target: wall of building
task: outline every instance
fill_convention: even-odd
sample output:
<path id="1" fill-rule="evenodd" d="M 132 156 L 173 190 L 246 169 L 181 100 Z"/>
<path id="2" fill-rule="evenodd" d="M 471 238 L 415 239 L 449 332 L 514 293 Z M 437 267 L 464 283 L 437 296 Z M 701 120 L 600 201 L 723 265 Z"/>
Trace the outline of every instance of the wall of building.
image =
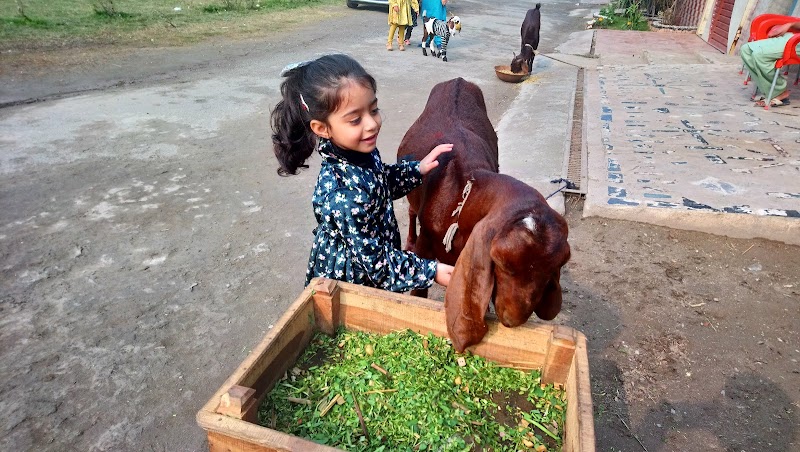
<path id="1" fill-rule="evenodd" d="M 749 22 L 756 16 L 767 13 L 788 15 L 800 17 L 800 0 L 736 0 L 732 14 L 728 36 L 728 48 L 730 49 L 741 25 L 741 34 L 732 53 L 737 54 L 742 44 L 746 43 L 749 35 Z M 696 32 L 703 40 L 708 41 L 714 8 L 717 0 L 707 0 L 703 15 Z"/>

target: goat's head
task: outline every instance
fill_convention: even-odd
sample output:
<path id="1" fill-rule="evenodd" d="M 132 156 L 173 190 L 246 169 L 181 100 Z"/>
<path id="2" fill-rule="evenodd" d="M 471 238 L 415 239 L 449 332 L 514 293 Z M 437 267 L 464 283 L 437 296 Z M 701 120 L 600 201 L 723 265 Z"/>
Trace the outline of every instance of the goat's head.
<path id="1" fill-rule="evenodd" d="M 461 21 L 459 17 L 460 16 L 453 16 L 447 21 L 447 25 L 450 30 L 455 30 L 460 33 L 461 29 Z"/>
<path id="2" fill-rule="evenodd" d="M 528 72 L 531 70 L 527 67 L 527 63 L 525 59 L 515 53 L 510 65 L 510 70 L 515 73 L 520 74 L 518 73 Z"/>
<path id="3" fill-rule="evenodd" d="M 488 215 L 477 223 L 458 259 L 445 296 L 445 306 L 448 331 L 456 350 L 460 352 L 482 340 L 488 329 L 485 320 L 485 314 L 493 297 L 498 320 L 507 327 L 514 327 L 526 322 L 533 313 L 545 320 L 551 320 L 560 312 L 562 301 L 560 281 L 560 271 L 570 257 L 570 248 L 567 240 L 568 228 L 565 220 L 548 206 L 540 195 L 541 202 L 537 203 L 534 210 L 520 211 L 516 214 Z"/>

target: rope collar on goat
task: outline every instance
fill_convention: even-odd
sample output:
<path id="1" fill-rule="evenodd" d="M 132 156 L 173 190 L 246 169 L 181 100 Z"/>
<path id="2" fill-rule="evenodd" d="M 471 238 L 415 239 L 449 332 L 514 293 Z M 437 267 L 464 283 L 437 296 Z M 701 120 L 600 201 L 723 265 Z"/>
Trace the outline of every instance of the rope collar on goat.
<path id="1" fill-rule="evenodd" d="M 445 247 L 446 252 L 450 252 L 452 248 L 452 241 L 458 229 L 458 220 L 462 209 L 471 191 L 474 179 L 469 179 L 466 183 L 462 193 L 462 201 L 458 203 L 456 208 L 450 215 L 456 217 L 456 221 L 448 228 L 442 242 Z"/>

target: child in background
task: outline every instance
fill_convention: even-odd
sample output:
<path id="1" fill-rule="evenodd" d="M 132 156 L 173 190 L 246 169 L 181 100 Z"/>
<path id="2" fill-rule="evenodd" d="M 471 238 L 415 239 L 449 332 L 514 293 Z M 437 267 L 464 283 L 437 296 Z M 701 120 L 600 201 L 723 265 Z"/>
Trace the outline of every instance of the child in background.
<path id="1" fill-rule="evenodd" d="M 388 17 L 389 29 L 388 39 L 386 47 L 389 51 L 393 50 L 393 41 L 396 30 L 397 32 L 397 41 L 399 46 L 399 50 L 405 51 L 404 43 L 405 29 L 411 22 L 411 8 L 408 0 L 389 0 L 389 13 Z"/>
<path id="2" fill-rule="evenodd" d="M 419 4 L 418 0 L 412 0 L 410 5 L 411 9 L 411 23 L 406 27 L 405 36 L 405 44 L 407 47 L 410 43 L 410 39 L 413 28 L 417 26 L 417 20 L 419 13 Z"/>
<path id="3" fill-rule="evenodd" d="M 323 158 L 312 201 L 315 216 L 318 223 L 306 273 L 306 285 L 315 277 L 325 277 L 397 292 L 428 288 L 435 282 L 445 287 L 449 282 L 454 267 L 421 257 L 411 252 L 401 250 L 401 241 L 392 201 L 400 198 L 422 183 L 422 177 L 438 165 L 438 155 L 452 150 L 452 144 L 437 145 L 422 161 L 403 161 L 391 166 L 382 162 L 375 144 L 383 122 L 377 104 L 375 79 L 357 62 L 347 55 L 328 55 L 312 61 L 288 66 L 281 74 L 286 78 L 281 85 L 282 99 L 271 113 L 274 151 L 280 165 L 279 175 L 295 174 L 316 149 Z"/>
<path id="4" fill-rule="evenodd" d="M 434 18 L 445 21 L 447 20 L 447 12 L 446 10 L 447 0 L 421 0 L 420 8 L 426 14 L 428 18 Z M 437 36 L 433 39 L 437 47 L 441 47 L 441 38 Z M 425 45 L 422 42 L 420 46 Z"/>

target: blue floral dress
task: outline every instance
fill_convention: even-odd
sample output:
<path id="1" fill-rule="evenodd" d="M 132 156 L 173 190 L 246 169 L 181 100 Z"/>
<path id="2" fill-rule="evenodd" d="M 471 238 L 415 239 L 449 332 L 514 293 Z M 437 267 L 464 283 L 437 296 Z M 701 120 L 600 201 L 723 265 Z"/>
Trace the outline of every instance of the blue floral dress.
<path id="1" fill-rule="evenodd" d="M 307 269 L 306 285 L 315 277 L 321 276 L 396 292 L 403 292 L 417 288 L 427 288 L 432 285 L 436 272 L 436 261 L 421 258 L 413 253 L 401 250 L 401 241 L 392 201 L 401 198 L 423 182 L 418 161 L 387 165 L 382 162 L 377 148 L 370 154 L 352 155 L 356 152 L 339 150 L 328 140 L 320 140 L 318 150 L 323 159 L 312 202 L 314 213 L 318 223 Z"/>

